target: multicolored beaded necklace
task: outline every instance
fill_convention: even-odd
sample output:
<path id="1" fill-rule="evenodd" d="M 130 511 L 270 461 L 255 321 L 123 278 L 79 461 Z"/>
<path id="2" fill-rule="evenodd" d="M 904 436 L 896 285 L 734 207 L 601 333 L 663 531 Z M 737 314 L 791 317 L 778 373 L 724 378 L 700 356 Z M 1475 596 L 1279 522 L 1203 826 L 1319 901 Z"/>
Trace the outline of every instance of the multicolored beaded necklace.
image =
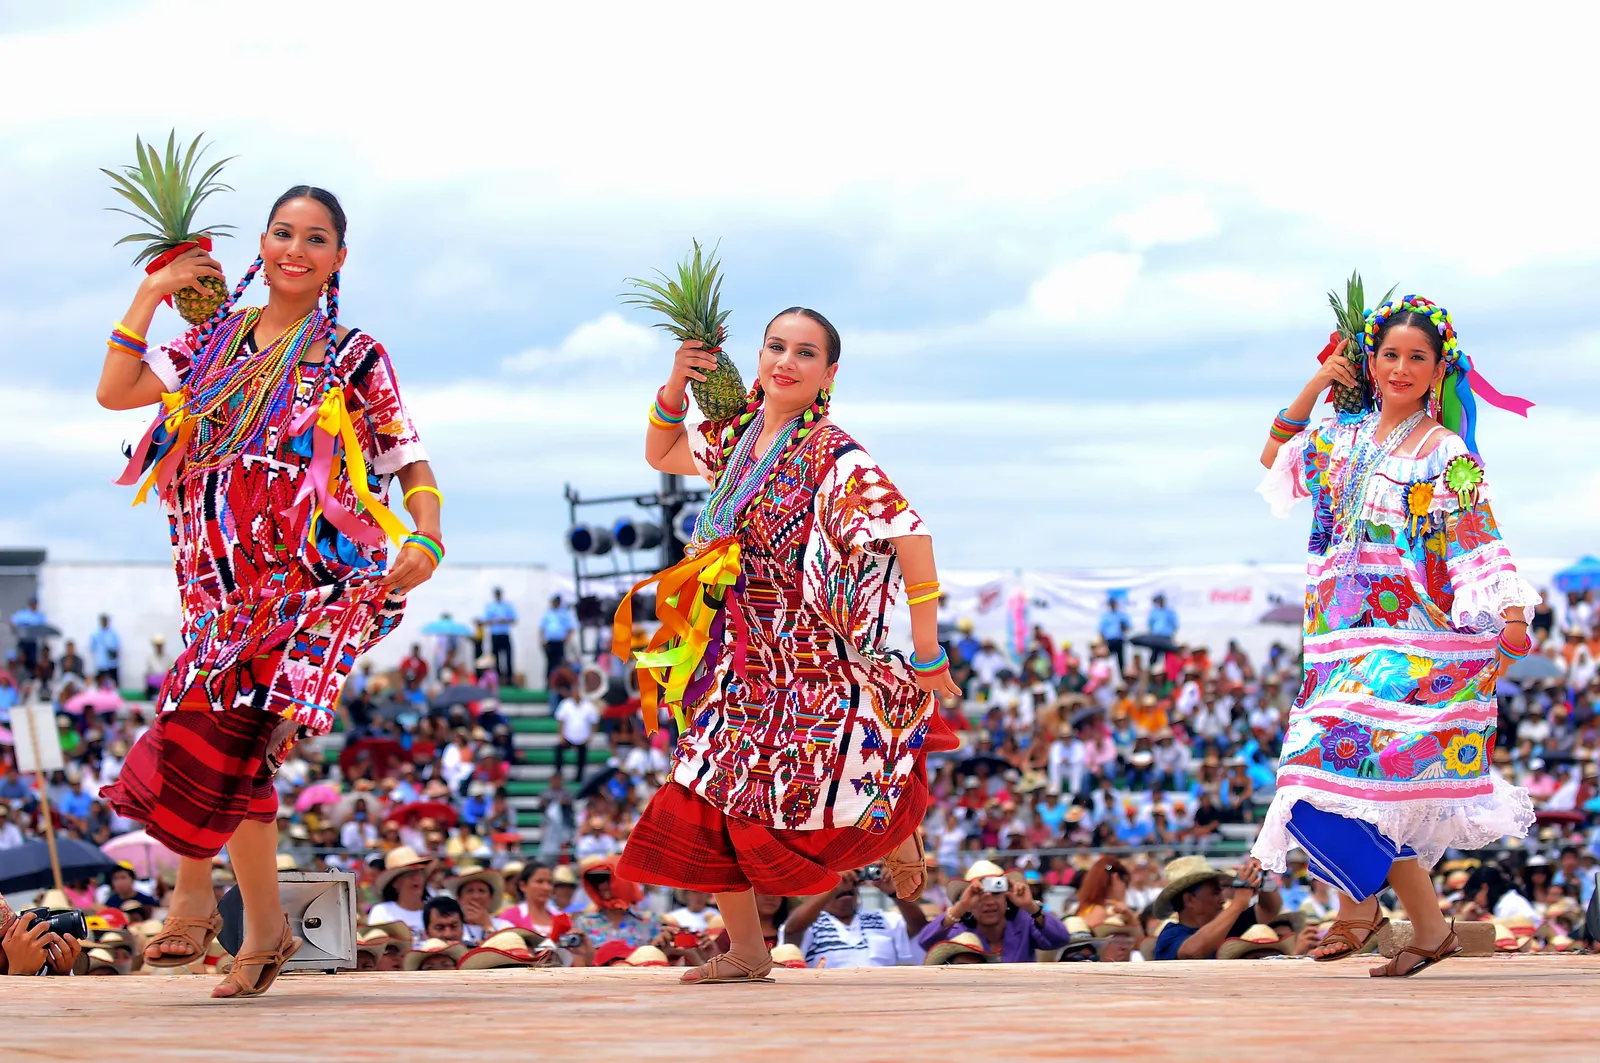
<path id="1" fill-rule="evenodd" d="M 236 456 L 258 445 L 268 425 L 276 422 L 290 407 L 296 380 L 295 367 L 311 345 L 328 331 L 320 308 L 311 311 L 250 358 L 239 358 L 240 349 L 259 320 L 261 309 L 252 307 L 225 322 L 209 346 L 216 354 L 200 372 L 182 412 L 196 420 L 198 430 L 185 464 L 190 471 L 208 471 L 220 468 Z"/>
<path id="2" fill-rule="evenodd" d="M 1339 545 L 1337 567 L 1343 571 L 1355 560 L 1364 537 L 1364 524 L 1359 518 L 1371 476 L 1409 436 L 1423 420 L 1426 411 L 1419 410 L 1389 432 L 1380 443 L 1375 439 L 1379 414 L 1374 412 L 1357 427 L 1350 454 L 1345 461 L 1342 475 L 1336 483 L 1335 500 L 1334 538 Z"/>
<path id="3" fill-rule="evenodd" d="M 758 411 L 746 427 L 710 495 L 697 517 L 690 552 L 735 533 L 740 515 L 745 507 L 761 489 L 799 426 L 801 419 L 797 416 L 779 431 L 760 460 L 752 464 L 751 455 L 764 423 L 764 412 Z"/>

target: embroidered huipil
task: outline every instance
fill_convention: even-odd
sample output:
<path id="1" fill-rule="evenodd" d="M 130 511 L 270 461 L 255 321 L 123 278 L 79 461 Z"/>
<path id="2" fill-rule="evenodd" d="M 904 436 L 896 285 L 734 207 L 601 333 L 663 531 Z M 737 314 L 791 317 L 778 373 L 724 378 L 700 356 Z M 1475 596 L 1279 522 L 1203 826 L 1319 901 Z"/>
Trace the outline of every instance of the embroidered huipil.
<path id="1" fill-rule="evenodd" d="M 890 538 L 924 532 L 923 520 L 858 443 L 835 425 L 816 429 L 770 477 L 741 514 L 737 531 L 742 575 L 727 608 L 739 610 L 746 633 L 743 661 L 736 660 L 735 623 L 719 624 L 724 633 L 707 654 L 708 681 L 692 684 L 686 707 L 689 725 L 677 747 L 672 778 L 727 815 L 785 831 L 852 827 L 880 833 L 915 768 L 933 714 L 932 696 L 919 689 L 906 661 L 884 647 L 889 618 L 903 581 Z M 696 466 L 709 481 L 721 470 L 720 423 L 704 423 L 688 435 Z"/>
<path id="2" fill-rule="evenodd" d="M 1459 436 L 1437 430 L 1438 444 L 1419 457 L 1397 451 L 1373 464 L 1360 499 L 1345 507 L 1340 496 L 1363 444 L 1370 446 L 1377 413 L 1345 424 L 1331 419 L 1284 444 L 1259 490 L 1282 517 L 1298 499 L 1310 498 L 1314 514 L 1308 550 L 1303 683 L 1289 715 L 1278 772 L 1278 788 L 1253 851 L 1269 869 L 1283 871 L 1292 839 L 1287 826 L 1296 801 L 1373 825 L 1397 846 L 1411 849 L 1425 867 L 1434 864 L 1446 848 L 1477 848 L 1504 836 L 1525 834 L 1534 818 L 1527 792 L 1506 782 L 1492 767 L 1496 722 L 1497 643 L 1504 610 L 1537 605 L 1540 595 L 1516 570 L 1494 520 L 1486 481 L 1459 493 L 1460 473 L 1472 459 Z"/>

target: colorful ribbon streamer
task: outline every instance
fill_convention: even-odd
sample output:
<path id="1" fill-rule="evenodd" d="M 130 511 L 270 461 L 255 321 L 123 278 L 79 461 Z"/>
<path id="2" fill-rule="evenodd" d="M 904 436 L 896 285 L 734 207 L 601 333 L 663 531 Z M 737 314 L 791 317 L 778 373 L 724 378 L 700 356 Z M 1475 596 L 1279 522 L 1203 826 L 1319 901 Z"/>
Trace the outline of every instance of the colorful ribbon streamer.
<path id="1" fill-rule="evenodd" d="M 658 705 L 664 702 L 672 709 L 680 731 L 688 726 L 683 703 L 685 691 L 705 657 L 718 608 L 740 577 L 740 546 L 731 536 L 711 543 L 695 555 L 635 585 L 622 600 L 613 619 L 612 652 L 626 661 L 632 638 L 634 595 L 652 583 L 656 584 L 656 614 L 660 624 L 645 650 L 633 655 L 641 679 L 641 702 L 647 734 L 657 730 Z M 727 609 L 735 634 L 735 664 L 742 673 L 748 635 L 741 612 L 731 607 Z"/>
<path id="2" fill-rule="evenodd" d="M 309 498 L 315 501 L 308 527 L 308 539 L 313 537 L 318 516 L 326 516 L 337 529 L 353 541 L 371 547 L 381 546 L 385 535 L 398 544 L 410 534 L 405 526 L 369 489 L 364 455 L 340 387 L 330 386 L 317 406 L 310 406 L 291 422 L 290 432 L 296 436 L 310 428 L 314 433 L 311 465 L 290 510 L 296 509 Z M 346 475 L 359 502 L 378 524 L 377 528 L 361 523 L 338 499 L 338 460 L 342 450 Z"/>
<path id="3" fill-rule="evenodd" d="M 113 482 L 123 487 L 135 484 L 144 469 L 152 448 L 156 449 L 156 457 L 148 476 L 138 488 L 132 505 L 136 506 L 144 502 L 152 485 L 157 488 L 159 497 L 167 497 L 177 469 L 181 463 L 194 429 L 194 421 L 184 411 L 186 393 L 181 390 L 176 393 L 162 393 L 163 412 L 158 414 L 132 454 L 124 472 Z M 158 430 L 164 430 L 165 436 L 158 442 L 155 437 Z"/>

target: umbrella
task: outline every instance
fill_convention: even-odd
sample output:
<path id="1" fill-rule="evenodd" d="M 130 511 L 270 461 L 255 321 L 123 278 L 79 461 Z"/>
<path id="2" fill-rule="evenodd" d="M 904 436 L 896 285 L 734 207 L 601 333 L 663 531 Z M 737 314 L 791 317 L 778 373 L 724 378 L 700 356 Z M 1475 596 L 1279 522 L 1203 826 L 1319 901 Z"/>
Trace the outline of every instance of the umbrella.
<path id="1" fill-rule="evenodd" d="M 1505 676 L 1518 682 L 1525 683 L 1541 680 L 1560 679 L 1565 677 L 1565 670 L 1560 664 L 1541 654 L 1526 657 L 1512 663 L 1506 671 Z"/>
<path id="2" fill-rule="evenodd" d="M 0 851 L 0 894 L 53 888 L 54 882 L 47 841 L 40 840 Z M 63 880 L 68 882 L 91 879 L 113 871 L 118 865 L 94 845 L 77 839 L 58 837 L 56 843 Z"/>
<path id="3" fill-rule="evenodd" d="M 1150 633 L 1133 636 L 1129 641 L 1132 645 L 1164 653 L 1173 652 L 1177 647 L 1175 641 L 1168 636 Z"/>
<path id="4" fill-rule="evenodd" d="M 421 629 L 422 634 L 431 636 L 471 638 L 474 633 L 474 629 L 465 624 L 451 619 L 447 616 L 443 617 L 426 625 Z"/>
<path id="5" fill-rule="evenodd" d="M 36 641 L 51 638 L 60 637 L 61 633 L 59 629 L 50 624 L 23 624 L 16 627 L 16 636 L 17 640 Z"/>
<path id="6" fill-rule="evenodd" d="M 348 776 L 357 760 L 364 755 L 371 761 L 374 777 L 384 777 L 396 763 L 411 760 L 410 756 L 399 742 L 392 739 L 368 738 L 346 745 L 339 755 L 339 764 L 342 772 Z"/>
<path id="7" fill-rule="evenodd" d="M 164 869 L 176 872 L 181 858 L 142 829 L 113 838 L 101 848 L 103 852 L 109 859 L 130 864 L 137 878 L 146 879 L 156 878 Z"/>
<path id="8" fill-rule="evenodd" d="M 991 754 L 981 754 L 964 759 L 956 765 L 956 774 L 960 776 L 974 775 L 979 764 L 986 765 L 992 773 L 1003 773 L 1011 769 L 1012 765 L 1001 757 Z"/>
<path id="9" fill-rule="evenodd" d="M 608 768 L 589 777 L 579 790 L 576 796 L 576 800 L 584 800 L 594 797 L 612 778 L 621 773 L 620 769 Z"/>
<path id="10" fill-rule="evenodd" d="M 1258 623 L 1292 626 L 1301 626 L 1304 621 L 1304 606 L 1283 603 L 1274 606 L 1258 618 Z"/>
<path id="11" fill-rule="evenodd" d="M 324 783 L 318 783 L 308 787 L 300 794 L 295 803 L 296 810 L 303 813 L 316 806 L 326 804 L 330 805 L 338 803 L 341 794 L 335 787 Z"/>
<path id="12" fill-rule="evenodd" d="M 117 691 L 107 690 L 89 690 L 74 696 L 66 701 L 63 707 L 66 712 L 76 715 L 81 715 L 87 710 L 95 712 L 114 712 L 123 708 L 124 703 Z"/>
<path id="13" fill-rule="evenodd" d="M 1556 588 L 1564 593 L 1585 591 L 1600 588 L 1600 560 L 1591 555 L 1584 557 L 1573 565 L 1556 573 L 1553 579 Z"/>
<path id="14" fill-rule="evenodd" d="M 450 804 L 440 801 L 418 801 L 402 805 L 392 810 L 387 818 L 403 824 L 412 819 L 427 818 L 435 820 L 443 827 L 448 828 L 454 826 L 458 818 L 457 812 Z"/>
<path id="15" fill-rule="evenodd" d="M 489 690 L 481 686 L 464 684 L 450 687 L 442 690 L 429 699 L 430 708 L 441 710 L 484 700 L 493 696 Z"/>

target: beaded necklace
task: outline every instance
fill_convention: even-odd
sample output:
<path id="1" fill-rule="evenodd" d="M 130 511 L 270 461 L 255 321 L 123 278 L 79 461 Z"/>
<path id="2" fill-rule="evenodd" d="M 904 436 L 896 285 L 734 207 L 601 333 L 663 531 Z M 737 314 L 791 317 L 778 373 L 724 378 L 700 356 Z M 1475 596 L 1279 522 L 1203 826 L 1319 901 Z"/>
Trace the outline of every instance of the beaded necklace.
<path id="1" fill-rule="evenodd" d="M 294 369 L 310 346 L 326 332 L 325 320 L 319 308 L 311 311 L 251 357 L 240 358 L 240 350 L 259 319 L 261 309 L 252 307 L 228 321 L 208 347 L 216 353 L 199 375 L 183 411 L 197 422 L 196 438 L 185 463 L 191 471 L 211 471 L 258 445 L 269 424 L 276 423 L 290 406 L 296 381 Z"/>
<path id="2" fill-rule="evenodd" d="M 793 418 L 779 431 L 760 460 L 752 465 L 751 454 L 764 426 L 764 413 L 758 410 L 747 426 L 696 520 L 691 548 L 696 549 L 736 532 L 741 512 L 763 486 L 800 424 L 800 417 Z"/>
<path id="3" fill-rule="evenodd" d="M 1372 475 L 1411 434 L 1424 418 L 1425 411 L 1419 410 L 1388 433 L 1381 442 L 1375 440 L 1379 414 L 1373 413 L 1357 427 L 1350 454 L 1345 461 L 1341 476 L 1336 484 L 1335 503 L 1334 537 L 1339 544 L 1339 570 L 1345 570 L 1354 560 L 1364 539 L 1364 523 L 1358 519 Z"/>

